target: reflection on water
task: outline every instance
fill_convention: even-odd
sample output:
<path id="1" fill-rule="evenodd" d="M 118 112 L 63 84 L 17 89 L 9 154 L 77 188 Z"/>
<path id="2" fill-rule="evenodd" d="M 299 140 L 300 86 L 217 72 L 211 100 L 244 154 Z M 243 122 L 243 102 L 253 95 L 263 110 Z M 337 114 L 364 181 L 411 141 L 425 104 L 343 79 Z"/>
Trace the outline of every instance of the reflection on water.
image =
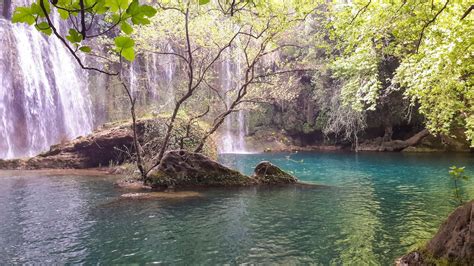
<path id="1" fill-rule="evenodd" d="M 72 175 L 55 177 L 45 173 L 26 174 L 22 173 L 2 173 L 0 179 L 0 264 L 46 262 L 69 263 L 146 263 L 158 262 L 180 264 L 261 263 L 277 262 L 281 263 L 388 264 L 412 247 L 428 239 L 456 204 L 450 199 L 452 186 L 446 170 L 452 164 L 467 166 L 473 174 L 474 157 L 469 155 L 350 154 L 340 153 L 325 153 L 321 154 L 301 153 L 287 158 L 286 154 L 225 155 L 220 160 L 247 173 L 261 160 L 269 160 L 294 174 L 304 181 L 328 185 L 316 188 L 298 187 L 219 189 L 200 191 L 199 197 L 157 198 L 150 200 L 136 200 L 119 197 L 128 192 L 112 187 L 114 177 Z M 474 197 L 474 182 L 467 182 L 463 188 L 464 196 Z"/>

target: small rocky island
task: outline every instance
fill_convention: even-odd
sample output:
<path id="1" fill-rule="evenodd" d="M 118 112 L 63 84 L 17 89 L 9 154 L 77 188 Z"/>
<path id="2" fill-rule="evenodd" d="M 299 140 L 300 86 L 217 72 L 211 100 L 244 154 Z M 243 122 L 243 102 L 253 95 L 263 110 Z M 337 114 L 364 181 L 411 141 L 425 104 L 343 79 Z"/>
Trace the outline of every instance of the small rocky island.
<path id="1" fill-rule="evenodd" d="M 161 165 L 150 174 L 150 185 L 154 188 L 177 188 L 197 186 L 242 186 L 268 184 L 272 185 L 283 184 L 293 184 L 298 182 L 297 178 L 281 170 L 281 169 L 267 161 L 263 161 L 256 166 L 254 175 L 250 176 L 246 176 L 239 172 L 231 169 L 201 154 L 188 152 L 184 150 L 174 150 L 166 152 Z"/>

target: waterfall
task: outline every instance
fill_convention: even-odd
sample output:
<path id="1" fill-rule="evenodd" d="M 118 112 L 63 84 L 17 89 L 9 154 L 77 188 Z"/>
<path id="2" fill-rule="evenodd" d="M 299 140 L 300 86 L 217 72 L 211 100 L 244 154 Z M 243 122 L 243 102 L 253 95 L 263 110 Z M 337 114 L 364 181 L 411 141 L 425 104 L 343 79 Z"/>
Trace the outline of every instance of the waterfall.
<path id="1" fill-rule="evenodd" d="M 93 119 L 91 109 L 91 102 L 87 85 L 87 73 L 81 70 L 63 45 L 54 37 L 47 37 L 38 32 L 33 27 L 22 24 L 13 24 L 5 19 L 0 19 L 0 78 L 0 158 L 11 158 L 36 155 L 40 152 L 48 149 L 50 145 L 91 132 L 93 128 Z M 28 0 L 14 2 L 18 5 L 28 5 Z"/>
<path id="2" fill-rule="evenodd" d="M 162 55 L 155 53 L 151 53 L 144 58 L 145 70 L 146 71 L 145 75 L 149 96 L 157 106 L 158 112 L 163 111 L 171 110 L 174 108 L 175 100 L 175 89 L 174 83 L 176 67 L 176 57 L 172 55 Z M 175 53 L 172 47 L 169 43 L 165 43 L 162 50 L 168 53 Z"/>
<path id="3" fill-rule="evenodd" d="M 165 79 L 165 84 L 166 88 L 165 89 L 166 93 L 165 98 L 166 103 L 165 106 L 171 106 L 171 108 L 173 108 L 175 103 L 175 93 L 173 84 L 174 72 L 176 67 L 175 63 L 176 57 L 172 55 L 167 55 L 164 61 Z M 173 53 L 175 52 L 169 42 L 166 46 L 166 52 L 169 53 Z"/>
<path id="4" fill-rule="evenodd" d="M 137 61 L 139 60 L 134 60 L 136 61 L 132 61 L 129 66 L 129 89 L 131 94 L 135 96 L 137 94 L 139 87 L 137 75 L 137 71 L 140 71 L 136 69 L 137 67 Z"/>
<path id="5" fill-rule="evenodd" d="M 248 127 L 246 121 L 245 110 L 239 110 L 230 114 L 226 119 L 222 129 L 222 135 L 219 147 L 219 153 L 247 153 L 248 151 L 245 144 L 245 137 L 248 132 Z M 240 88 L 242 76 L 240 57 L 237 56 L 235 61 L 232 57 L 230 53 L 222 63 L 220 73 L 221 76 L 220 81 L 222 90 L 225 95 L 226 106 L 230 106 L 233 99 L 232 93 Z"/>

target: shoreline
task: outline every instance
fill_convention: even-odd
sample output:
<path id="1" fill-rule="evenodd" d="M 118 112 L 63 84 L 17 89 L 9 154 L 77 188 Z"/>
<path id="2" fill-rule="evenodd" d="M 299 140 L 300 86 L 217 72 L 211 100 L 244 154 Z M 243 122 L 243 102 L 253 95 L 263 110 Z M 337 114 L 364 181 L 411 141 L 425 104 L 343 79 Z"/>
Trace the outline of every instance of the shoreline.
<path id="1" fill-rule="evenodd" d="M 88 168 L 84 169 L 64 168 L 60 169 L 56 168 L 44 168 L 42 169 L 0 169 L 0 178 L 6 176 L 10 177 L 13 174 L 14 177 L 21 173 L 21 176 L 25 176 L 39 174 L 47 176 L 106 176 L 115 176 L 120 177 L 124 175 L 112 173 L 109 168 Z"/>

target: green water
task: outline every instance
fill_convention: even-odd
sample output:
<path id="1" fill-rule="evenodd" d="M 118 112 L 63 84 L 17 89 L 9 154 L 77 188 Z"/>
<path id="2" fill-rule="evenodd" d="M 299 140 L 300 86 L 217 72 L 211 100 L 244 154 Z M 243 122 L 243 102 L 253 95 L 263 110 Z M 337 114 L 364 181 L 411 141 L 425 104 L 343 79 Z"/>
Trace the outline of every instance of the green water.
<path id="1" fill-rule="evenodd" d="M 445 217 L 456 205 L 451 198 L 452 186 L 446 169 L 453 164 L 467 167 L 474 175 L 474 156 L 467 154 L 410 154 L 382 153 L 361 154 L 339 153 L 301 153 L 289 157 L 285 154 L 223 155 L 221 161 L 247 173 L 261 160 L 269 160 L 294 174 L 304 181 L 327 185 L 325 187 L 309 188 L 286 187 L 270 188 L 216 189 L 201 191 L 200 197 L 178 199 L 132 200 L 119 199 L 120 195 L 127 192 L 113 187 L 114 177 L 50 176 L 38 173 L 4 172 L 0 175 L 0 264 L 25 263 L 159 263 L 172 264 L 303 263 L 336 264 L 391 264 L 394 259 L 431 236 Z M 463 184 L 463 195 L 474 199 L 474 180 Z"/>

